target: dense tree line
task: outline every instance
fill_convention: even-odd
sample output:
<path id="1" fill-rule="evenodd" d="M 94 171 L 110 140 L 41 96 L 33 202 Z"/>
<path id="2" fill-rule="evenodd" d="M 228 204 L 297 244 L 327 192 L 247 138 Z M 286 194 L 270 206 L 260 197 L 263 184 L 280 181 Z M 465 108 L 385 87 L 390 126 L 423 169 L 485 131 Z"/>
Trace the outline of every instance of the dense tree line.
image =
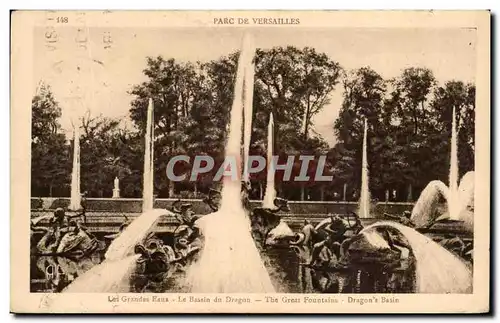
<path id="1" fill-rule="evenodd" d="M 473 85 L 454 80 L 438 85 L 431 71 L 424 68 L 407 68 L 395 79 L 385 80 L 376 72 L 369 68 L 360 68 L 345 78 L 343 106 L 334 127 L 338 142 L 333 148 L 335 175 L 332 186 L 347 183 L 351 190 L 360 188 L 363 121 L 366 117 L 368 125 L 368 160 L 370 175 L 370 190 L 373 196 L 379 199 L 385 198 L 385 190 L 397 190 L 396 200 L 414 200 L 428 182 L 437 179 L 448 183 L 453 108 L 455 108 L 458 131 L 459 171 L 461 176 L 466 172 L 474 169 L 475 89 Z"/>
<path id="2" fill-rule="evenodd" d="M 368 66 L 348 72 L 325 54 L 316 52 L 313 48 L 277 47 L 269 50 L 258 50 L 255 57 L 255 81 L 254 86 L 251 154 L 266 155 L 267 129 L 270 113 L 274 116 L 275 154 L 285 161 L 287 155 L 327 155 L 326 173 L 334 176 L 332 182 L 285 182 L 277 174 L 277 188 L 281 196 L 292 200 L 311 199 L 341 199 L 345 186 L 348 199 L 356 198 L 360 187 L 363 125 L 365 117 L 368 124 L 368 157 L 371 196 L 383 200 L 386 192 L 396 190 L 396 200 L 414 199 L 430 180 L 439 179 L 447 183 L 449 159 L 452 112 L 455 107 L 458 127 L 460 174 L 474 168 L 474 124 L 475 86 L 454 79 L 439 85 L 431 71 L 422 67 L 406 68 L 397 78 L 386 80 Z M 171 157 L 181 154 L 190 156 L 209 155 L 222 162 L 238 55 L 234 54 L 208 62 L 186 63 L 160 57 L 148 57 L 143 71 L 148 80 L 133 87 L 129 91 L 133 97 L 129 114 L 134 128 L 126 129 L 121 121 L 98 116 L 85 115 L 79 122 L 81 137 L 81 173 L 82 190 L 95 197 L 111 197 L 115 175 L 120 179 L 121 196 L 126 197 L 141 197 L 144 139 L 147 106 L 149 97 L 154 99 L 155 165 L 155 192 L 160 197 L 196 197 L 215 185 L 210 175 L 199 176 L 197 182 L 169 182 L 165 174 L 166 166 Z M 69 196 L 73 138 L 66 138 L 58 122 L 62 110 L 48 87 L 44 84 L 32 100 L 32 196 Z M 333 91 L 343 91 L 343 102 L 333 128 L 337 143 L 331 148 L 314 130 L 313 117 L 326 107 Z M 265 188 L 265 176 L 253 176 L 252 180 L 252 198 L 260 198 Z M 301 165 L 297 160 L 291 173 L 298 174 Z"/>

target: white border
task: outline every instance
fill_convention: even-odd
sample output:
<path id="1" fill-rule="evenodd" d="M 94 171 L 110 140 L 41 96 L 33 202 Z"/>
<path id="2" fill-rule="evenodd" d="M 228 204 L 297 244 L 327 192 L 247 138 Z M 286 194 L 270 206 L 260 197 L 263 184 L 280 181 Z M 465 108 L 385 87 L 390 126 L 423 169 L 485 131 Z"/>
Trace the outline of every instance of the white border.
<path id="1" fill-rule="evenodd" d="M 2 52 L 4 56 L 1 75 L 3 75 L 2 100 L 4 108 L 0 110 L 3 115 L 0 119 L 3 124 L 0 128 L 0 139 L 2 151 L 10 151 L 10 115 L 9 111 L 10 83 L 10 66 L 9 47 L 10 29 L 9 8 L 26 9 L 163 9 L 286 9 L 360 9 L 364 10 L 373 9 L 457 9 L 490 9 L 497 15 L 500 11 L 500 1 L 487 0 L 440 2 L 427 0 L 411 1 L 367 1 L 353 0 L 342 2 L 308 0 L 303 2 L 292 3 L 286 0 L 286 4 L 278 2 L 271 4 L 269 0 L 237 1 L 211 1 L 209 7 L 205 1 L 194 1 L 186 0 L 167 3 L 163 1 L 153 1 L 107 2 L 100 0 L 90 0 L 80 3 L 58 0 L 60 1 L 2 1 L 1 5 L 2 9 L 1 40 L 6 49 Z M 10 192 L 10 162 L 5 152 L 0 161 L 0 169 L 3 173 L 1 186 L 0 205 L 4 207 L 2 228 L 5 232 L 1 234 L 4 258 L 10 253 L 9 236 Z M 5 308 L 3 313 L 8 313 L 9 293 L 9 266 L 5 265 L 0 267 L 2 271 L 2 276 L 5 280 L 3 291 L 2 300 Z M 493 81 L 495 86 L 491 93 L 500 93 L 499 85 Z M 493 46 L 498 40 L 498 34 L 493 32 Z M 335 321 L 343 321 L 347 319 L 335 317 Z M 497 140 L 498 132 L 494 127 L 494 135 Z M 495 121 L 497 124 L 500 119 L 497 112 Z M 81 320 L 81 317 L 71 317 L 72 320 Z M 93 320 L 99 321 L 105 319 L 93 317 Z M 277 317 L 270 317 L 266 320 L 277 320 Z M 368 317 L 359 317 L 355 320 L 364 320 Z M 499 196 L 497 195 L 491 200 L 499 200 Z M 13 315 L 9 315 L 9 320 L 13 319 Z M 497 182 L 498 178 L 496 177 L 492 182 Z M 420 319 L 432 320 L 430 317 Z M 300 320 L 307 319 L 301 316 Z M 168 320 L 174 320 L 170 316 Z M 491 275 L 495 277 L 496 272 Z"/>

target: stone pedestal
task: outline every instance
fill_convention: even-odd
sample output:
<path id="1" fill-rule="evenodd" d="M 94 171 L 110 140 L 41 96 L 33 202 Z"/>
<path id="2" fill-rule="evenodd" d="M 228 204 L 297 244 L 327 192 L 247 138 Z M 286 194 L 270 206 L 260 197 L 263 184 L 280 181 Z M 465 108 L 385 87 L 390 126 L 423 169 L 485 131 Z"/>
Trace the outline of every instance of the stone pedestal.
<path id="1" fill-rule="evenodd" d="M 114 183 L 113 196 L 111 197 L 116 198 L 120 198 L 119 180 L 116 176 L 115 178 Z"/>

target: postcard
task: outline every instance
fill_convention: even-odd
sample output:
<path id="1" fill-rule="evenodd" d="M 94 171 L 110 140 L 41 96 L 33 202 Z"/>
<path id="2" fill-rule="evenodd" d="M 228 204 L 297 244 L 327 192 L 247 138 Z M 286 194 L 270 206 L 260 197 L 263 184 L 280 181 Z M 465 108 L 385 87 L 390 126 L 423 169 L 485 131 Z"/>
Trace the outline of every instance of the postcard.
<path id="1" fill-rule="evenodd" d="M 11 70 L 11 313 L 489 313 L 490 304 L 490 11 L 14 11 L 12 15 Z"/>

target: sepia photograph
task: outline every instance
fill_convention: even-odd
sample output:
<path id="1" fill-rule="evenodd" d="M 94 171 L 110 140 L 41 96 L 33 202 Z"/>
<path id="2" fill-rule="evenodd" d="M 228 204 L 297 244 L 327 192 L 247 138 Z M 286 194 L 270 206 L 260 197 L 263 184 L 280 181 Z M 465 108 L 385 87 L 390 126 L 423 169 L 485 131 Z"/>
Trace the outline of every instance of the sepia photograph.
<path id="1" fill-rule="evenodd" d="M 402 304 L 401 295 L 464 296 L 489 295 L 486 284 L 478 288 L 478 265 L 489 268 L 489 213 L 478 214 L 475 205 L 481 197 L 482 210 L 489 212 L 489 106 L 478 105 L 480 95 L 489 99 L 489 86 L 479 72 L 481 38 L 477 26 L 457 23 L 425 26 L 314 25 L 315 13 L 211 12 L 198 17 L 195 13 L 171 13 L 188 24 L 135 23 L 119 26 L 113 12 L 46 12 L 29 13 L 37 16 L 29 32 L 31 76 L 22 82 L 22 96 L 29 97 L 32 106 L 21 106 L 29 124 L 30 148 L 27 153 L 26 196 L 11 195 L 14 200 L 30 199 L 29 214 L 11 214 L 27 219 L 19 224 L 30 237 L 16 237 L 17 224 L 10 231 L 29 251 L 28 274 L 15 282 L 30 287 L 27 293 L 47 297 L 39 311 L 63 311 L 71 294 L 93 293 L 106 295 L 106 304 L 183 303 L 239 305 L 286 306 L 317 304 L 324 306 Z M 488 12 L 469 12 L 478 19 L 490 24 Z M 478 195 L 478 185 L 487 188 Z"/>

